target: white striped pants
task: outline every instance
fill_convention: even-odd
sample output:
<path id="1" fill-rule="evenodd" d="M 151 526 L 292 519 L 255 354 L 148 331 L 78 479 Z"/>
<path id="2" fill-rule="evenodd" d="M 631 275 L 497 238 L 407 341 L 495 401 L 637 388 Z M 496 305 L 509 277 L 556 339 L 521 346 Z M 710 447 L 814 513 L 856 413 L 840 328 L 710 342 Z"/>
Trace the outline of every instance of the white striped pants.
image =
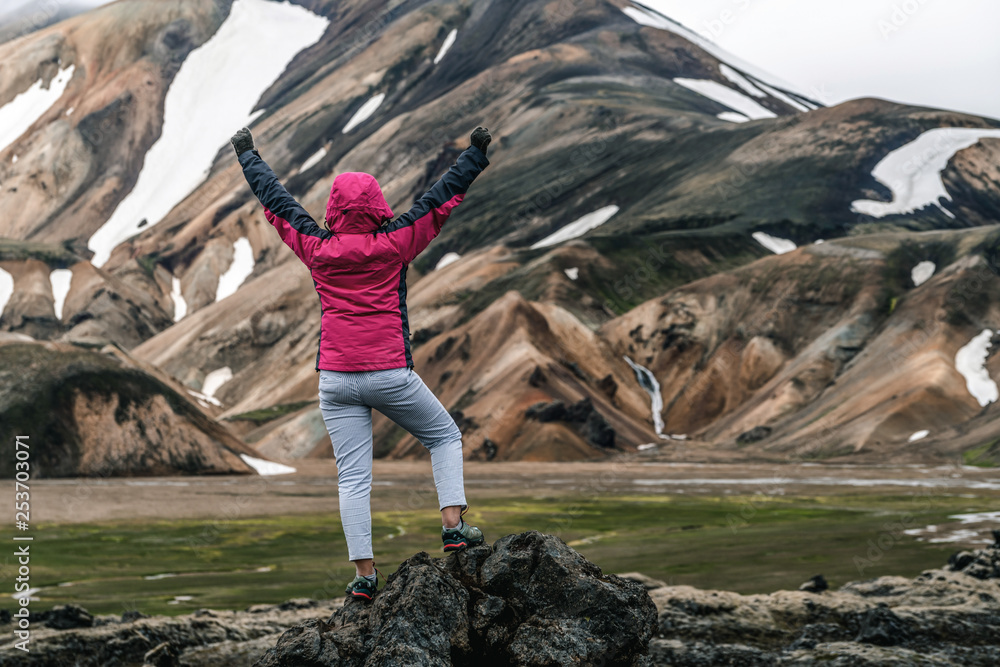
<path id="1" fill-rule="evenodd" d="M 440 508 L 466 505 L 464 489 L 461 433 L 446 409 L 412 369 L 404 367 L 390 370 L 350 372 L 321 370 L 319 383 L 320 408 L 333 445 L 337 465 L 340 512 L 350 560 L 372 558 L 370 498 L 372 482 L 373 443 L 371 409 L 375 408 L 413 435 L 430 451 L 433 475 L 437 490 Z"/>

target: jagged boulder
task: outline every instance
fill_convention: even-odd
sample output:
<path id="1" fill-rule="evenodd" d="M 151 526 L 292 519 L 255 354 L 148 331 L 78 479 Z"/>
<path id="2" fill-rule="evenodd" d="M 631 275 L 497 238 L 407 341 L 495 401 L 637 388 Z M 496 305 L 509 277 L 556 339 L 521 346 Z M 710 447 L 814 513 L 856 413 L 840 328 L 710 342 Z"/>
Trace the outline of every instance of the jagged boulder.
<path id="1" fill-rule="evenodd" d="M 648 665 L 647 648 L 656 626 L 656 609 L 642 585 L 614 575 L 606 575 L 558 538 L 531 530 L 437 560 L 422 552 L 404 562 L 372 602 L 350 602 L 326 621 L 315 619 L 291 629 L 256 663 L 256 667 L 314 667 L 365 665 L 445 666 L 450 665 L 506 665 L 557 666 L 571 664 Z"/>

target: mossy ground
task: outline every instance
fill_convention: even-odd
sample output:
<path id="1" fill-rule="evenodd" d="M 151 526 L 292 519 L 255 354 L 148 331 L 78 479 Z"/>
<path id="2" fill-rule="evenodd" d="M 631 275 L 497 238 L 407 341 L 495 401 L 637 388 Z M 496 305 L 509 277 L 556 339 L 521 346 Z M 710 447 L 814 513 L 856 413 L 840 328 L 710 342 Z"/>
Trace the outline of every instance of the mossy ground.
<path id="1" fill-rule="evenodd" d="M 931 545 L 900 533 L 902 529 L 944 522 L 950 513 L 987 510 L 990 500 L 939 496 L 889 496 L 787 497 L 753 496 L 694 497 L 654 496 L 506 499 L 490 502 L 480 499 L 467 518 L 483 527 L 489 540 L 533 528 L 559 535 L 607 572 L 640 571 L 669 583 L 752 593 L 794 588 L 815 574 L 823 573 L 834 587 L 850 581 L 889 574 L 914 576 L 924 569 L 942 566 L 956 545 Z M 32 608 L 42 611 L 56 604 L 77 603 L 96 613 L 119 613 L 132 608 L 147 613 L 180 614 L 202 607 L 241 609 L 255 603 L 274 603 L 297 597 L 338 597 L 353 573 L 336 513 L 209 521 L 123 522 L 81 525 L 39 525 L 32 548 L 32 585 L 46 588 Z M 437 512 L 421 510 L 376 512 L 373 519 L 377 566 L 387 575 L 403 560 L 421 550 L 440 553 Z M 169 604 L 177 596 L 191 596 L 190 600 Z M 146 579 L 163 573 L 180 575 Z"/>

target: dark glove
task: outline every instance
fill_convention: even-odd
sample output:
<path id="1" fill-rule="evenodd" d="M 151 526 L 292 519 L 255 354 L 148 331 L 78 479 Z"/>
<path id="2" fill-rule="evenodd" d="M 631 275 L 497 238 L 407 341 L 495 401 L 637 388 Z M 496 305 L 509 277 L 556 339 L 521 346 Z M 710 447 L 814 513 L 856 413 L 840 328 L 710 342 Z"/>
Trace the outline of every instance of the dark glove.
<path id="1" fill-rule="evenodd" d="M 250 131 L 246 126 L 240 130 L 231 138 L 231 142 L 236 152 L 237 156 L 239 156 L 243 153 L 254 149 L 254 142 Z"/>
<path id="2" fill-rule="evenodd" d="M 478 127 L 472 132 L 471 139 L 471 144 L 482 151 L 485 155 L 492 138 L 487 128 Z"/>

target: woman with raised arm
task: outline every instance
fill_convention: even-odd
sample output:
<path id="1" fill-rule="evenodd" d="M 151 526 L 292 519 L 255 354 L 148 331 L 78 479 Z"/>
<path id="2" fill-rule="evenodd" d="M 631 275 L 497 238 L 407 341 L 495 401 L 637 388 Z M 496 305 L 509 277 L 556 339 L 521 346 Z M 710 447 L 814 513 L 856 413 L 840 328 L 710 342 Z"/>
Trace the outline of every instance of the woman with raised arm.
<path id="1" fill-rule="evenodd" d="M 285 189 L 255 149 L 250 131 L 244 127 L 231 139 L 246 179 L 281 238 L 310 270 L 322 305 L 321 332 L 316 364 L 318 370 L 320 406 L 332 442 L 338 470 L 340 511 L 350 559 L 355 563 L 357 575 L 346 590 L 349 596 L 370 600 L 378 589 L 372 549 L 370 502 L 373 450 L 371 411 L 373 407 L 415 436 L 429 450 L 442 518 L 442 538 L 446 552 L 484 543 L 483 532 L 461 519 L 467 507 L 464 490 L 461 432 L 447 411 L 412 368 L 406 302 L 406 273 L 409 263 L 430 244 L 475 179 L 489 164 L 486 153 L 492 135 L 480 126 L 472 133 L 470 146 L 444 176 L 403 215 L 395 219 L 374 176 L 364 173 L 343 173 L 334 180 L 321 227 Z"/>

